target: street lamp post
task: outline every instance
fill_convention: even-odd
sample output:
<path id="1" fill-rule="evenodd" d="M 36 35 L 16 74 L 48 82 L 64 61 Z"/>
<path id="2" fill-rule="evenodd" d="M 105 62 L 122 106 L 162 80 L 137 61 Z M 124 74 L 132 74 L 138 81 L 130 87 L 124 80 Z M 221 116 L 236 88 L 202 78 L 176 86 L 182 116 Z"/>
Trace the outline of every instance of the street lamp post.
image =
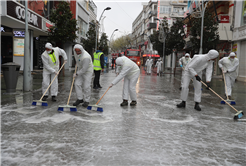
<path id="1" fill-rule="evenodd" d="M 97 36 L 98 30 L 98 26 L 96 24 L 96 37 L 95 48 L 95 52 L 97 49 Z M 100 23 L 100 21 L 105 10 L 110 10 L 112 8 L 108 7 L 104 9 L 99 19 L 98 23 Z"/>
<path id="2" fill-rule="evenodd" d="M 201 30 L 200 45 L 199 54 L 202 54 L 202 47 L 203 37 L 203 33 L 204 19 L 204 14 L 208 3 L 206 3 L 206 0 L 205 2 L 206 4 L 204 8 L 203 2 L 204 4 L 203 0 L 202 0 L 202 4 L 201 15 L 202 18 L 201 23 Z"/>
<path id="3" fill-rule="evenodd" d="M 111 44 L 111 39 L 115 31 L 118 31 L 118 29 L 115 29 L 112 34 L 109 41 L 109 47 Z"/>

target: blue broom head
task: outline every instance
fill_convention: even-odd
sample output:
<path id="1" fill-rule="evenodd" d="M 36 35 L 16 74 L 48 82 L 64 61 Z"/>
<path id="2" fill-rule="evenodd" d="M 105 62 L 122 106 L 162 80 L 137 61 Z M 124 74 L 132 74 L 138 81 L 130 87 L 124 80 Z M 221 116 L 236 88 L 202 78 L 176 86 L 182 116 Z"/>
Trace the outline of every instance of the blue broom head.
<path id="1" fill-rule="evenodd" d="M 103 108 L 99 107 L 98 106 L 97 111 L 102 112 L 103 112 Z"/>
<path id="2" fill-rule="evenodd" d="M 236 105 L 236 102 L 235 101 L 231 101 L 230 105 L 231 104 L 232 105 Z"/>
<path id="3" fill-rule="evenodd" d="M 92 106 L 88 106 L 87 109 L 90 110 L 92 109 Z"/>
<path id="4" fill-rule="evenodd" d="M 37 102 L 31 102 L 33 103 L 31 104 L 36 106 L 37 104 Z"/>
<path id="5" fill-rule="evenodd" d="M 70 108 L 71 113 L 72 112 L 76 112 L 77 110 L 77 108 Z"/>
<path id="6" fill-rule="evenodd" d="M 46 103 L 42 103 L 42 106 L 48 106 L 48 103 L 44 102 Z"/>
<path id="7" fill-rule="evenodd" d="M 242 111 L 238 111 L 234 116 L 235 121 L 236 120 L 241 118 L 244 114 Z"/>
<path id="8" fill-rule="evenodd" d="M 58 107 L 58 111 L 64 111 L 64 108 L 62 107 Z"/>
<path id="9" fill-rule="evenodd" d="M 225 104 L 225 101 L 221 101 L 221 104 Z"/>

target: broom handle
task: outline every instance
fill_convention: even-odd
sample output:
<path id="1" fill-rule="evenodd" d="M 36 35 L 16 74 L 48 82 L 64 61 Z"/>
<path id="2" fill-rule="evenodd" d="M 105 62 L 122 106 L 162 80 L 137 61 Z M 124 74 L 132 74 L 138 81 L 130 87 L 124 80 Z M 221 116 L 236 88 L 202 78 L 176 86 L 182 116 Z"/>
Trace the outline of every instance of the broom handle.
<path id="1" fill-rule="evenodd" d="M 73 79 L 70 91 L 69 97 L 67 103 L 68 106 L 70 99 L 73 86 L 75 78 L 74 76 Z M 73 73 L 76 73 L 77 69 L 77 63 L 75 67 L 75 72 Z"/>
<path id="2" fill-rule="evenodd" d="M 41 101 L 42 99 L 50 87 L 57 76 L 65 64 L 64 62 L 63 64 L 56 75 L 55 76 L 50 84 L 46 90 L 43 95 L 40 99 Z"/>
<path id="3" fill-rule="evenodd" d="M 224 74 L 223 69 L 222 70 L 223 76 L 225 85 L 226 93 L 227 100 L 230 100 L 228 98 L 228 94 L 227 89 L 226 82 Z"/>
<path id="4" fill-rule="evenodd" d="M 210 90 L 215 94 L 222 100 L 227 104 L 233 109 L 237 112 L 239 111 L 237 110 L 226 101 L 214 91 L 210 88 L 208 89 Z M 200 81 L 204 86 L 209 87 L 202 81 Z"/>
<path id="5" fill-rule="evenodd" d="M 107 92 L 110 88 L 110 86 L 105 92 L 101 98 L 100 98 L 96 104 L 97 105 Z"/>

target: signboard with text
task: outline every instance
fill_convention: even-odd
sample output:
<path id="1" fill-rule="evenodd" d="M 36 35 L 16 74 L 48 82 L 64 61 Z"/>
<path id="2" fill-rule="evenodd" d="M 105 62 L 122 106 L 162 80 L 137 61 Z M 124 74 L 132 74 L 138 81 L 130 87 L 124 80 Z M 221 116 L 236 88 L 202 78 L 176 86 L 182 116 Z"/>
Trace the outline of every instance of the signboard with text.
<path id="1" fill-rule="evenodd" d="M 13 55 L 16 56 L 24 56 L 24 38 L 15 38 L 14 36 L 13 43 Z"/>

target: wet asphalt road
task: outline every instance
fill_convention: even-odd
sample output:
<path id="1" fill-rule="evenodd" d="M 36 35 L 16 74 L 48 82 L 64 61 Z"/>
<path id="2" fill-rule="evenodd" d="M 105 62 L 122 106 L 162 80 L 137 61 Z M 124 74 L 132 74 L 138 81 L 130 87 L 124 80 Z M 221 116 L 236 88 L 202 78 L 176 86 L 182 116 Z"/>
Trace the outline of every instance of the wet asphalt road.
<path id="1" fill-rule="evenodd" d="M 194 93 L 191 83 L 186 109 L 180 109 L 175 106 L 179 103 L 180 72 L 175 76 L 168 74 L 158 78 L 155 73 L 147 76 L 142 68 L 139 80 L 136 87 L 137 91 L 138 103 L 136 107 L 120 107 L 123 81 L 111 88 L 98 105 L 103 107 L 104 112 L 90 111 L 80 105 L 77 112 L 65 111 L 61 113 L 57 112 L 58 106 L 66 104 L 69 94 L 73 71 L 65 71 L 65 77 L 59 76 L 59 93 L 56 102 L 52 102 L 49 96 L 48 101 L 48 107 L 36 106 L 31 105 L 33 100 L 38 100 L 42 95 L 41 90 L 42 76 L 39 72 L 33 75 L 33 91 L 24 93 L 19 90 L 15 93 L 5 94 L 3 76 L 1 82 L 2 87 L 1 98 L 1 165 L 6 166 L 15 165 L 32 166 L 89 165 L 99 166 L 104 165 L 114 166 L 119 165 L 173 165 L 182 166 L 225 165 L 246 166 L 246 116 L 234 122 L 233 117 L 236 112 L 226 105 L 221 105 L 218 97 L 204 88 L 202 93 L 201 112 L 195 111 L 193 99 Z M 106 90 L 115 76 L 114 70 L 110 70 L 101 76 L 102 90 L 92 90 L 91 104 L 95 104 Z M 245 83 L 237 82 L 233 90 L 233 96 L 236 102 L 235 109 L 246 111 L 246 105 L 245 100 L 246 96 Z M 224 94 L 224 85 L 221 78 L 213 78 L 211 88 L 219 94 Z M 75 91 L 72 92 L 70 106 L 76 99 Z M 18 82 L 17 89 L 21 88 L 22 76 L 20 76 Z"/>

